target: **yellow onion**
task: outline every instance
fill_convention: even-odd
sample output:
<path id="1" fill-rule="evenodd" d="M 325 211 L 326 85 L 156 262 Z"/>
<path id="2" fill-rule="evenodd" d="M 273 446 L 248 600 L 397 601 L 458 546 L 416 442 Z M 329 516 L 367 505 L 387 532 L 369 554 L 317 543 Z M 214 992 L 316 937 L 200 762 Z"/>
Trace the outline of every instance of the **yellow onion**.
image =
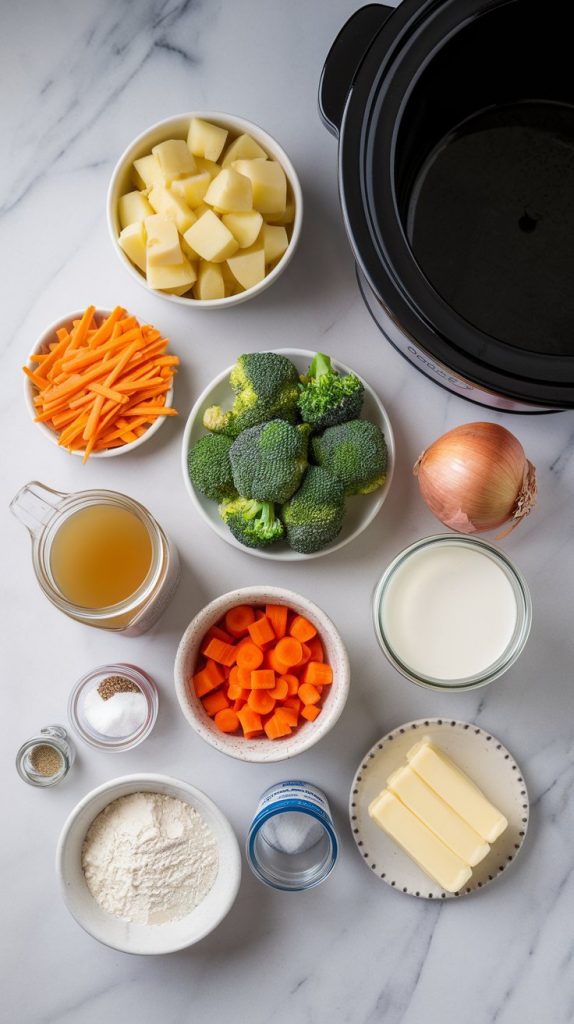
<path id="1" fill-rule="evenodd" d="M 422 496 L 433 514 L 446 526 L 456 531 L 467 534 L 496 529 L 506 523 L 512 523 L 499 537 L 505 537 L 530 511 L 536 503 L 536 480 L 535 467 L 529 462 L 519 441 L 510 431 L 497 424 L 485 422 L 474 422 L 449 430 L 423 452 L 413 467 L 413 473 L 417 476 Z"/>

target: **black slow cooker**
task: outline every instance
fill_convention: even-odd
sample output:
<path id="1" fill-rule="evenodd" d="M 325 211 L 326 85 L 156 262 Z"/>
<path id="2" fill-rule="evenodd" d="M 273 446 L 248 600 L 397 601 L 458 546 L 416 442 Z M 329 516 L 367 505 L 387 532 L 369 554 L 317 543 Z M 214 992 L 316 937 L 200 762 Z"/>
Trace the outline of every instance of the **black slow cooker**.
<path id="1" fill-rule="evenodd" d="M 326 60 L 320 83 L 320 113 L 328 128 L 339 137 L 340 200 L 365 302 L 387 339 L 420 370 L 450 391 L 483 405 L 513 412 L 544 412 L 574 407 L 574 82 L 569 4 L 556 0 L 541 5 L 524 0 L 404 0 L 396 9 L 372 3 L 356 12 L 337 37 Z"/>

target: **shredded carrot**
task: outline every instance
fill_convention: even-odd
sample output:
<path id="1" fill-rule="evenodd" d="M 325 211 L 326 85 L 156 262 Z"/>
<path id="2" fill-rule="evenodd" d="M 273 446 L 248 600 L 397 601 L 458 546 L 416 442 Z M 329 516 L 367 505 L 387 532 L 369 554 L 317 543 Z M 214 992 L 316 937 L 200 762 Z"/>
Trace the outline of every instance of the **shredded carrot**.
<path id="1" fill-rule="evenodd" d="M 47 424 L 58 436 L 58 443 L 72 451 L 84 452 L 84 463 L 92 452 L 119 447 L 138 439 L 159 417 L 177 416 L 176 410 L 166 404 L 166 395 L 172 386 L 175 369 L 179 364 L 179 358 L 165 353 L 169 342 L 154 326 L 140 324 L 136 317 L 128 316 L 124 308 L 118 306 L 105 318 L 98 317 L 94 306 L 89 306 L 70 328 L 58 328 L 54 342 L 47 343 L 46 350 L 29 357 L 35 368 L 22 367 L 34 390 L 33 399 L 37 414 L 36 421 Z"/>

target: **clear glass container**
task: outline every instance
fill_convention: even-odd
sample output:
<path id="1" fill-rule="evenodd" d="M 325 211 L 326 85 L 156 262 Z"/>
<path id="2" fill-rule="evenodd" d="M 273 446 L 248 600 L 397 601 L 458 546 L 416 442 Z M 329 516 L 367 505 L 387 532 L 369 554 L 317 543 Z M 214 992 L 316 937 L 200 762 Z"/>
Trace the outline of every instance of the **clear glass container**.
<path id="1" fill-rule="evenodd" d="M 98 667 L 85 675 L 76 683 L 70 694 L 68 705 L 68 717 L 75 731 L 85 742 L 96 749 L 115 752 L 122 752 L 133 748 L 145 740 L 153 729 L 158 715 L 159 701 L 158 691 L 155 683 L 151 677 L 141 669 L 131 664 L 118 663 Z M 147 708 L 146 717 L 140 726 L 131 734 L 124 736 L 108 736 L 95 730 L 91 724 L 84 710 L 84 702 L 87 694 L 98 687 L 105 679 L 114 676 L 122 676 L 134 683 L 145 697 Z"/>
<path id="2" fill-rule="evenodd" d="M 19 749 L 16 758 L 16 768 L 21 778 L 30 785 L 42 788 L 53 786 L 63 780 L 67 775 L 75 759 L 75 750 L 68 737 L 65 728 L 59 725 L 51 725 L 41 729 L 39 734 L 26 741 Z M 38 759 L 38 754 L 46 754 L 46 748 L 54 754 L 55 770 L 48 773 L 45 755 L 43 760 Z"/>
<path id="3" fill-rule="evenodd" d="M 338 854 L 338 843 L 327 798 L 320 789 L 302 780 L 286 780 L 270 787 L 263 794 L 249 830 L 246 847 L 247 860 L 254 874 L 267 885 L 278 890 L 289 891 L 304 891 L 324 881 L 334 868 Z"/>
<path id="4" fill-rule="evenodd" d="M 389 565 L 376 586 L 373 599 L 373 618 L 375 631 L 379 645 L 390 662 L 404 677 L 421 686 L 445 692 L 458 692 L 471 690 L 486 685 L 506 672 L 515 662 L 524 648 L 530 631 L 532 618 L 532 606 L 528 586 L 522 574 L 505 554 L 493 545 L 477 538 L 451 534 L 431 536 L 420 540 L 401 551 Z M 388 599 L 391 586 L 404 566 L 420 552 L 445 546 L 452 548 L 460 547 L 480 552 L 488 557 L 504 574 L 510 585 L 515 602 L 516 616 L 510 637 L 499 655 L 480 671 L 460 678 L 439 678 L 416 669 L 409 665 L 406 658 L 401 658 L 393 647 L 388 630 L 385 626 L 385 604 Z"/>
<path id="5" fill-rule="evenodd" d="M 109 490 L 92 490 L 67 494 L 52 489 L 36 481 L 32 481 L 21 489 L 11 502 L 10 509 L 17 519 L 25 525 L 32 537 L 32 561 L 37 580 L 44 593 L 53 604 L 70 617 L 85 624 L 131 636 L 138 636 L 152 627 L 165 609 L 177 586 L 180 568 L 177 550 L 156 521 L 143 506 L 126 495 Z M 109 505 L 126 510 L 140 519 L 147 531 L 152 547 L 151 564 L 146 577 L 138 588 L 125 600 L 104 608 L 87 608 L 71 603 L 58 587 L 53 575 L 50 556 L 53 543 L 59 529 L 70 516 L 89 507 Z"/>

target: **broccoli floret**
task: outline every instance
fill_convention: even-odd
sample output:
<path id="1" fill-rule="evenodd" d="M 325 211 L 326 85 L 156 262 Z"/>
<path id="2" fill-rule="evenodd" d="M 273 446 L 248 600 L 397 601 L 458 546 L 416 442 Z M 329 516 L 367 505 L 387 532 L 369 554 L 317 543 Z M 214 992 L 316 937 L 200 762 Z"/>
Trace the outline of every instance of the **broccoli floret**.
<path id="1" fill-rule="evenodd" d="M 226 523 L 234 537 L 242 544 L 251 548 L 264 548 L 282 539 L 284 535 L 284 528 L 280 519 L 276 517 L 274 507 L 272 503 L 239 497 L 234 499 L 223 501 L 219 507 L 219 513 L 222 520 Z"/>
<path id="2" fill-rule="evenodd" d="M 346 495 L 367 494 L 381 487 L 386 479 L 387 455 L 387 448 L 383 434 L 377 425 L 365 419 L 356 419 L 327 429 L 323 434 L 313 438 L 311 442 L 312 457 L 316 463 L 330 472 L 342 482 Z"/>
<path id="3" fill-rule="evenodd" d="M 277 353 L 265 352 L 240 355 L 228 379 L 235 396 L 231 411 L 224 411 L 218 406 L 209 407 L 204 414 L 203 423 L 206 428 L 214 432 L 236 437 L 245 429 L 272 419 L 280 418 L 292 423 L 296 422 L 299 391 L 299 379 L 296 368 L 288 358 Z"/>
<path id="4" fill-rule="evenodd" d="M 327 471 L 317 466 L 309 466 L 300 488 L 289 501 L 282 506 L 281 514 L 285 528 L 287 540 L 292 549 L 301 553 L 308 554 L 321 550 L 336 539 L 341 530 L 345 511 L 343 485 Z"/>
<path id="5" fill-rule="evenodd" d="M 364 399 L 364 387 L 360 379 L 355 374 L 339 375 L 332 367 L 330 357 L 318 352 L 311 362 L 307 375 L 301 378 L 303 386 L 298 404 L 302 419 L 318 431 L 359 417 Z"/>
<path id="6" fill-rule="evenodd" d="M 188 452 L 188 470 L 190 478 L 197 491 L 214 501 L 220 502 L 224 499 L 234 497 L 237 493 L 233 480 L 230 457 L 230 450 L 233 443 L 232 439 L 223 435 L 207 434 L 199 439 Z"/>
<path id="7" fill-rule="evenodd" d="M 283 503 L 298 489 L 307 465 L 307 451 L 308 441 L 307 432 L 282 420 L 278 419 L 249 428 L 241 433 L 231 445 L 230 458 L 234 484 L 238 493 L 244 497 L 257 499 L 261 501 Z"/>

